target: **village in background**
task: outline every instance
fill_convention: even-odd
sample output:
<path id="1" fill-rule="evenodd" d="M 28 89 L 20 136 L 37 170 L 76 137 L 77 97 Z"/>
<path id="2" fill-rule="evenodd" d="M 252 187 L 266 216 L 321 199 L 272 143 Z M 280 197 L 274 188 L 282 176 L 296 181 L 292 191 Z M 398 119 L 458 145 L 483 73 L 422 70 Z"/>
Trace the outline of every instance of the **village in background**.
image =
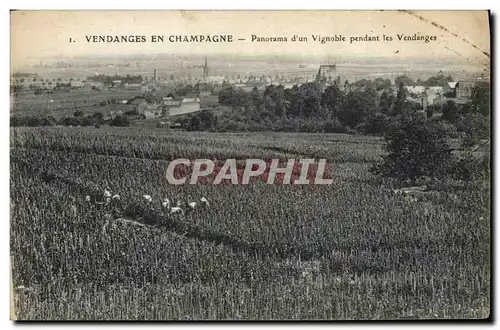
<path id="1" fill-rule="evenodd" d="M 209 57 L 191 59 L 179 56 L 176 63 L 157 61 L 136 61 L 126 60 L 106 62 L 61 61 L 57 60 L 32 64 L 23 70 L 14 72 L 11 78 L 11 90 L 13 97 L 10 115 L 43 116 L 54 125 L 63 115 L 66 119 L 62 122 L 67 126 L 81 126 L 83 120 L 75 121 L 70 117 L 88 118 L 82 125 L 99 125 L 115 122 L 116 126 L 127 126 L 131 122 L 153 123 L 159 127 L 181 128 L 187 124 L 184 116 L 206 110 L 222 110 L 227 104 L 221 101 L 221 91 L 227 93 L 267 94 L 273 87 L 288 90 L 310 83 L 315 83 L 323 92 L 330 86 L 336 86 L 345 93 L 356 91 L 363 92 L 373 88 L 376 92 L 375 99 L 375 109 L 386 98 L 396 98 L 402 82 L 406 91 L 404 100 L 417 111 L 432 116 L 439 116 L 444 105 L 450 100 L 459 105 L 468 103 L 472 96 L 473 87 L 479 82 L 489 82 L 489 75 L 478 71 L 443 68 L 438 70 L 439 64 L 428 67 L 417 64 L 408 67 L 366 61 L 362 63 L 337 63 L 333 59 L 323 63 L 286 62 L 282 65 L 266 61 L 236 61 L 224 63 L 217 59 L 213 68 Z M 427 109 L 433 108 L 432 115 Z M 15 124 L 23 120 L 16 119 Z M 27 126 L 39 126 L 35 123 Z"/>

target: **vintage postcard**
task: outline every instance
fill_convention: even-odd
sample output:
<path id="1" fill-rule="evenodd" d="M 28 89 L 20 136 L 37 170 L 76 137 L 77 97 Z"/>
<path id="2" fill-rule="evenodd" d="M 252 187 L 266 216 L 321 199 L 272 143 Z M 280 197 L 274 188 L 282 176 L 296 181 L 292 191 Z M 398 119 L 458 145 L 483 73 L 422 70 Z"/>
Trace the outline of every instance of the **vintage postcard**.
<path id="1" fill-rule="evenodd" d="M 11 11 L 10 134 L 10 242 L 12 320 L 243 320 L 353 320 L 490 319 L 491 309 L 491 199 L 490 13 L 486 11 L 40 11 Z"/>

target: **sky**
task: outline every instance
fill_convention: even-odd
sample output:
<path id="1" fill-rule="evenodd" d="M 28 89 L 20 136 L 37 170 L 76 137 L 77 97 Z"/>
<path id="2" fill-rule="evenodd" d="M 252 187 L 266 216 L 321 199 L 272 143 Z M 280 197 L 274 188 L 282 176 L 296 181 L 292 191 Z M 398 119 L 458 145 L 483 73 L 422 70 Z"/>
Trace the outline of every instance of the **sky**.
<path id="1" fill-rule="evenodd" d="M 59 57 L 64 59 L 81 56 L 99 56 L 165 53 L 250 55 L 257 54 L 328 57 L 343 56 L 361 57 L 414 58 L 426 57 L 438 59 L 456 57 L 468 62 L 489 65 L 490 42 L 489 19 L 487 11 L 413 11 L 409 12 L 395 11 L 11 11 L 11 66 L 23 65 L 31 59 Z M 149 39 L 151 35 L 165 35 L 165 43 L 88 43 L 85 37 L 92 35 L 144 35 Z M 232 34 L 236 40 L 232 43 L 171 43 L 167 41 L 168 35 L 189 35 Z M 414 42 L 398 41 L 397 34 L 436 36 L 437 40 L 427 43 L 420 41 Z M 286 36 L 289 41 L 284 43 L 262 42 L 251 42 L 251 35 L 262 36 Z M 312 35 L 328 36 L 343 35 L 347 42 L 328 42 L 324 44 L 313 41 Z M 350 36 L 361 37 L 366 35 L 379 37 L 379 41 L 361 41 L 350 43 Z M 308 42 L 290 42 L 292 35 L 308 36 Z M 382 41 L 383 35 L 391 36 L 393 41 Z M 238 38 L 247 39 L 241 42 Z"/>

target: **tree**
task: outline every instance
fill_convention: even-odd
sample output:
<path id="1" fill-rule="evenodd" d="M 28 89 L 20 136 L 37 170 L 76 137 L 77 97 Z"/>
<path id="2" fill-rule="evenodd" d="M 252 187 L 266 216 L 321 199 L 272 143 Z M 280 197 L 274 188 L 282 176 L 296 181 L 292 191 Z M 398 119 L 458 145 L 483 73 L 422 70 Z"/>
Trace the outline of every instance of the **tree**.
<path id="1" fill-rule="evenodd" d="M 251 94 L 251 99 L 252 105 L 253 105 L 257 107 L 261 104 L 261 99 L 260 94 L 257 88 L 258 87 L 253 87 Z"/>
<path id="2" fill-rule="evenodd" d="M 307 83 L 293 89 L 287 93 L 286 99 L 290 103 L 290 107 L 289 112 L 292 117 L 309 118 L 317 116 L 321 113 L 321 91 L 315 83 Z"/>
<path id="3" fill-rule="evenodd" d="M 186 84 L 188 85 L 181 86 L 176 89 L 175 94 L 181 96 L 189 96 L 194 94 L 195 92 L 194 87 L 190 84 Z"/>
<path id="4" fill-rule="evenodd" d="M 390 79 L 376 78 L 374 81 L 374 86 L 376 89 L 377 90 L 389 89 L 391 87 L 391 83 Z"/>
<path id="5" fill-rule="evenodd" d="M 489 116 L 491 107 L 490 102 L 490 84 L 486 82 L 477 82 L 474 86 L 472 90 L 471 97 L 471 101 L 473 109 L 478 113 L 484 116 Z"/>
<path id="6" fill-rule="evenodd" d="M 385 89 L 381 94 L 378 108 L 381 113 L 385 114 L 389 114 L 392 106 L 392 101 L 393 101 L 389 94 Z"/>
<path id="7" fill-rule="evenodd" d="M 479 139 L 491 139 L 491 125 L 490 118 L 477 113 L 467 113 L 469 114 L 464 114 L 456 121 L 456 125 L 458 130 L 465 133 L 467 140 L 473 144 L 478 142 Z"/>
<path id="8" fill-rule="evenodd" d="M 104 123 L 104 117 L 102 113 L 100 112 L 94 112 L 94 114 L 92 116 L 93 120 L 97 123 L 100 124 Z"/>
<path id="9" fill-rule="evenodd" d="M 368 91 L 354 91 L 346 95 L 345 102 L 342 108 L 338 113 L 338 117 L 343 124 L 353 128 L 362 122 L 370 114 L 375 112 L 376 106 L 375 98 L 372 92 Z"/>
<path id="10" fill-rule="evenodd" d="M 127 117 L 125 116 L 120 116 L 118 115 L 111 120 L 110 125 L 113 126 L 125 127 L 130 125 L 130 123 Z"/>
<path id="11" fill-rule="evenodd" d="M 407 92 L 404 86 L 404 85 L 403 81 L 399 81 L 398 88 L 398 90 L 396 98 L 394 105 L 394 109 L 393 114 L 396 115 L 400 115 L 404 113 L 405 107 Z"/>
<path id="12" fill-rule="evenodd" d="M 375 86 L 374 82 L 370 81 L 372 80 L 364 79 L 362 79 L 357 81 L 353 83 L 352 82 L 352 86 L 354 86 L 360 88 L 371 88 Z"/>
<path id="13" fill-rule="evenodd" d="M 400 75 L 395 78 L 395 85 L 400 86 L 402 83 L 403 85 L 404 86 L 412 86 L 415 84 L 414 80 L 409 77 L 405 75 Z"/>
<path id="14" fill-rule="evenodd" d="M 329 110 L 330 117 L 337 117 L 338 114 L 344 103 L 344 95 L 336 84 L 326 88 L 322 95 L 321 100 L 321 106 Z"/>
<path id="15" fill-rule="evenodd" d="M 217 124 L 217 118 L 212 111 L 204 110 L 199 112 L 192 116 L 187 127 L 187 131 L 201 131 L 212 130 L 216 128 Z"/>
<path id="16" fill-rule="evenodd" d="M 432 76 L 424 82 L 424 85 L 429 86 L 443 86 L 443 87 L 447 85 L 447 83 L 453 81 L 453 79 L 451 75 L 445 76 L 443 71 L 440 71 L 439 73 L 434 76 Z"/>
<path id="17" fill-rule="evenodd" d="M 220 91 L 218 96 L 218 100 L 219 104 L 226 105 L 232 105 L 233 101 L 233 95 L 235 91 L 233 87 L 228 85 L 229 86 L 223 86 L 223 87 Z"/>
<path id="18" fill-rule="evenodd" d="M 285 98 L 284 100 L 285 94 L 284 87 L 281 85 L 276 86 L 274 85 L 267 86 L 263 96 L 264 107 L 268 110 L 272 112 L 275 117 L 281 117 L 285 115 Z M 257 97 L 253 91 L 251 96 L 252 100 Z"/>
<path id="19" fill-rule="evenodd" d="M 417 116 L 404 115 L 398 118 L 393 126 L 388 129 L 384 137 L 386 143 L 385 147 L 389 154 L 383 157 L 383 161 L 373 166 L 369 171 L 383 177 L 392 177 L 401 180 L 410 180 L 413 182 L 417 179 L 425 176 L 432 178 L 444 176 L 452 163 L 453 159 L 448 141 L 447 133 L 443 126 L 436 122 L 430 122 Z"/>
<path id="20" fill-rule="evenodd" d="M 381 113 L 374 113 L 376 114 L 371 114 L 367 117 L 365 121 L 359 128 L 362 132 L 367 134 L 382 135 L 384 134 L 391 123 L 391 117 L 385 114 Z"/>
<path id="21" fill-rule="evenodd" d="M 443 105 L 442 110 L 442 118 L 447 121 L 453 123 L 458 119 L 458 108 L 454 101 L 450 100 L 449 100 Z"/>
<path id="22" fill-rule="evenodd" d="M 77 110 L 74 114 L 75 115 L 73 116 L 78 118 L 83 116 L 83 112 L 81 110 Z"/>

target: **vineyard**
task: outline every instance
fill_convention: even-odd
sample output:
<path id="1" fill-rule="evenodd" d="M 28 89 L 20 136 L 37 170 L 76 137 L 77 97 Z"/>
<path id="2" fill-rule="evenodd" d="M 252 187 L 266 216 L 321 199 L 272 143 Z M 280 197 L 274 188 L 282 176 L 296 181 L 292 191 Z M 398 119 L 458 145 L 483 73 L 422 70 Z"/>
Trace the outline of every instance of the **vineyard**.
<path id="1" fill-rule="evenodd" d="M 383 140 L 374 137 L 336 134 L 237 133 L 176 132 L 135 127 L 126 128 L 11 128 L 11 256 L 17 318 L 23 320 L 216 320 L 330 319 L 341 320 L 423 318 L 484 318 L 490 315 L 490 222 L 489 187 L 485 182 L 463 183 L 446 183 L 422 200 L 411 201 L 390 192 L 397 187 L 389 180 L 380 181 L 368 172 L 369 167 L 383 155 Z M 168 184 L 165 175 L 169 161 L 179 158 L 250 159 L 327 159 L 332 185 L 272 185 L 256 181 L 247 185 Z M 148 225 L 130 225 L 114 219 L 112 209 L 86 202 L 85 196 L 106 189 L 121 196 L 120 207 L 126 209 L 141 207 L 143 219 Z M 161 202 L 165 196 L 174 202 L 198 201 L 204 196 L 211 205 L 185 214 L 168 216 L 161 212 Z M 152 196 L 152 203 L 143 206 L 144 194 Z"/>

